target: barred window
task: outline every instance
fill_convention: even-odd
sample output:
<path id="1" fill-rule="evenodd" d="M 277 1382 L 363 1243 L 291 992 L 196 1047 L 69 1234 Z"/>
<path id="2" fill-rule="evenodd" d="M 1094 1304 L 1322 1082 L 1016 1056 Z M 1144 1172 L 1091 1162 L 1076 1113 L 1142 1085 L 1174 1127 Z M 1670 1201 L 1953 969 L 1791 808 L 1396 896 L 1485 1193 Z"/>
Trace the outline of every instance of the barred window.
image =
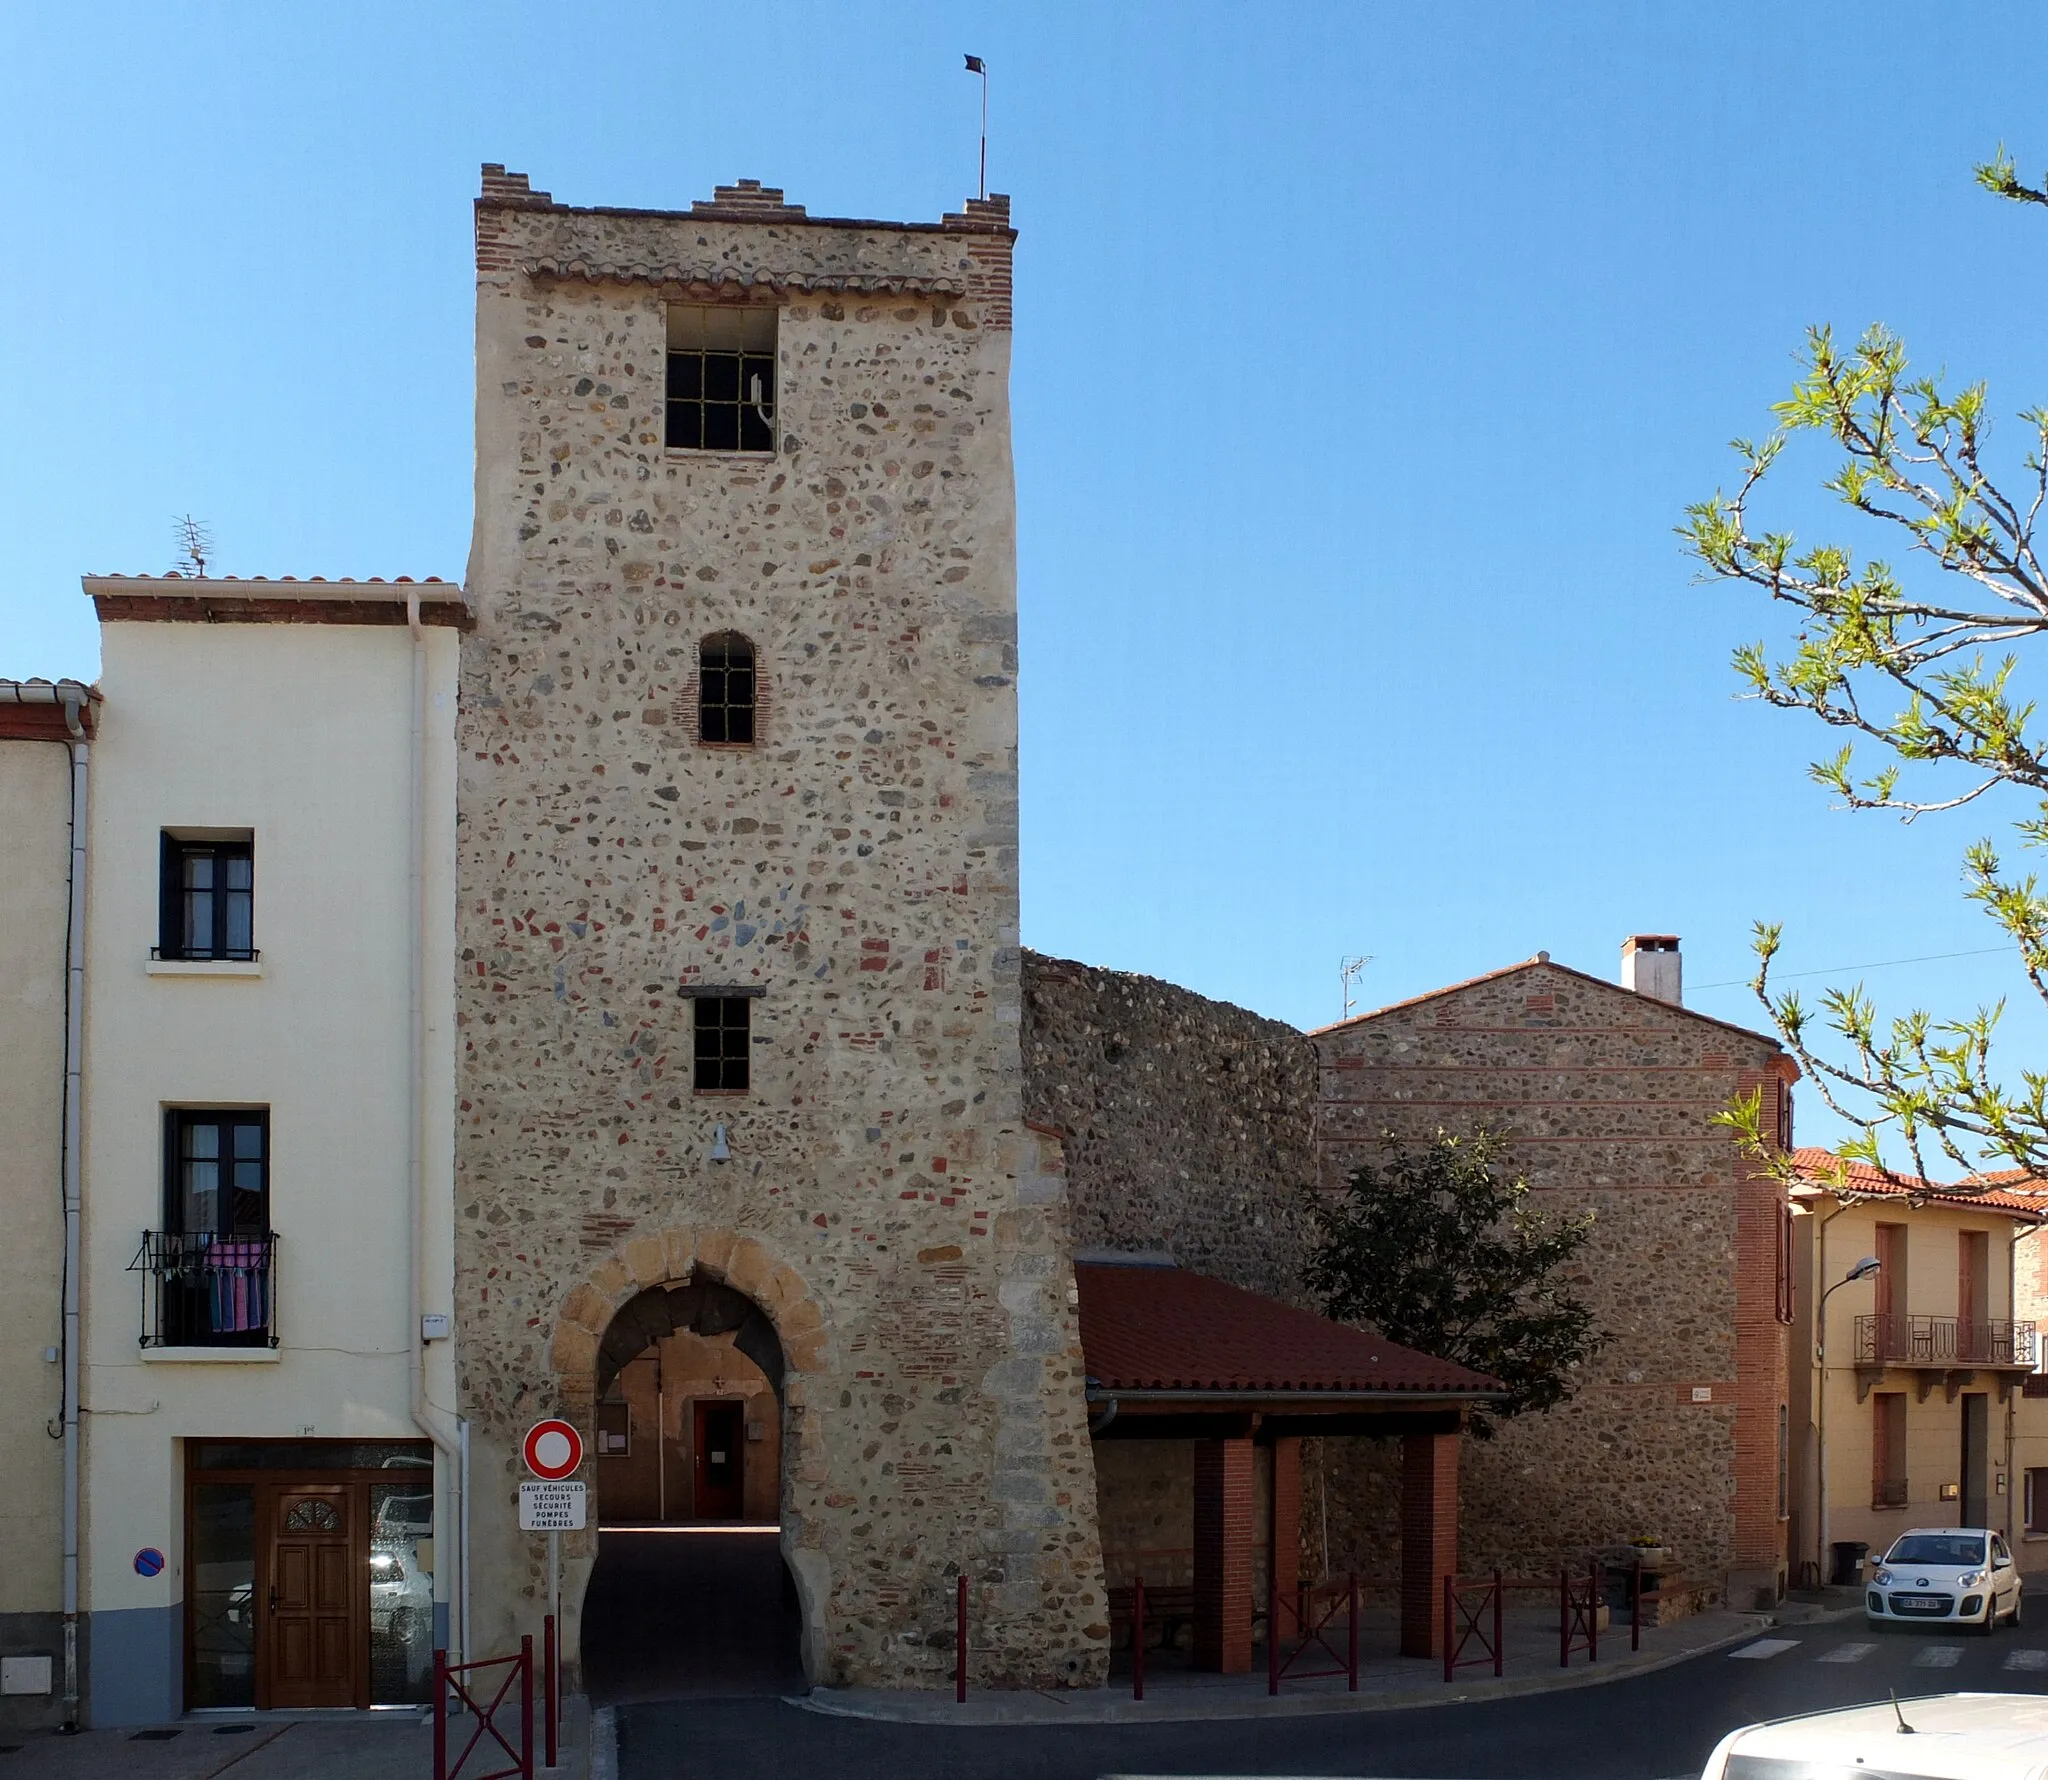
<path id="1" fill-rule="evenodd" d="M 705 996 L 694 999 L 695 1090 L 699 1092 L 743 1092 L 749 1088 L 750 998 L 735 996 Z"/>
<path id="2" fill-rule="evenodd" d="M 669 449 L 772 454 L 775 449 L 776 353 L 776 311 L 770 307 L 670 304 L 667 315 L 666 401 L 665 442 Z"/>
<path id="3" fill-rule="evenodd" d="M 754 744 L 757 697 L 755 654 L 751 641 L 736 632 L 725 632 L 703 639 L 699 649 L 699 737 L 703 742 L 730 745 Z"/>

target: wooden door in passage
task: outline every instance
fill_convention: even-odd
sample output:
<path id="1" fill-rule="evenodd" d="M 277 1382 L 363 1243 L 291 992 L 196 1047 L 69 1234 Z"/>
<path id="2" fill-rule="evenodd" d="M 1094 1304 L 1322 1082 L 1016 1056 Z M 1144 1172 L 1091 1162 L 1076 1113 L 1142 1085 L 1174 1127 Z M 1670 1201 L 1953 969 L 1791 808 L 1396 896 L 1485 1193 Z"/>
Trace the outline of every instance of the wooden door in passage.
<path id="1" fill-rule="evenodd" d="M 700 1520 L 738 1520 L 743 1514 L 743 1463 L 744 1407 L 743 1403 L 699 1400 L 694 1403 L 695 1513 Z"/>

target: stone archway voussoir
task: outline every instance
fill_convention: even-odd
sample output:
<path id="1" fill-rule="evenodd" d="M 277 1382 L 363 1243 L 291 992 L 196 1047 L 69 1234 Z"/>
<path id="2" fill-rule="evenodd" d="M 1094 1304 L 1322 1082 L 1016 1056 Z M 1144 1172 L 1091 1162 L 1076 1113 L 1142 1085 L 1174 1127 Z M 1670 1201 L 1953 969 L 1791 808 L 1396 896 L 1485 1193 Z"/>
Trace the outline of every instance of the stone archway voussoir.
<path id="1" fill-rule="evenodd" d="M 670 1278 L 665 1240 L 660 1234 L 635 1238 L 625 1245 L 622 1259 L 636 1287 L 643 1289 L 667 1284 Z"/>

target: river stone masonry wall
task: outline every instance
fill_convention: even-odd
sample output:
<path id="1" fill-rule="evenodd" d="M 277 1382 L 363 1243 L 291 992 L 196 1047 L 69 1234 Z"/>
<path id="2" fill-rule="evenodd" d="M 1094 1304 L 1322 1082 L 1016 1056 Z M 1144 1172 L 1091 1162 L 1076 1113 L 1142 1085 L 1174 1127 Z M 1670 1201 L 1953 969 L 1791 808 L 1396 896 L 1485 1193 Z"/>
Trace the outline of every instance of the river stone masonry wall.
<path id="1" fill-rule="evenodd" d="M 1302 1307 L 1319 1310 L 1301 1281 L 1310 1241 L 1308 1206 L 1318 1167 L 1314 1141 L 1318 1064 L 1313 1044 L 1295 1028 L 1153 978 L 1025 953 L 1023 1046 L 1026 1115 L 1060 1132 L 1066 1155 L 1075 1242 L 1082 1249 L 1168 1250 L 1181 1266 Z"/>
<path id="2" fill-rule="evenodd" d="M 1570 1277 L 1608 1337 L 1565 1406 L 1507 1422 L 1493 1440 L 1462 1442 L 1461 1565 L 1470 1570 L 1555 1568 L 1642 1534 L 1663 1540 L 1684 1575 L 1747 1606 L 1783 1588 L 1785 1535 L 1778 1511 L 1778 1407 L 1786 1401 L 1787 1333 L 1777 1316 L 1774 1243 L 1783 1190 L 1744 1162 L 1732 1134 L 1712 1121 L 1738 1091 L 1762 1090 L 1768 1131 L 1794 1068 L 1774 1041 L 1540 959 L 1315 1033 L 1323 1065 L 1319 1141 L 1323 1185 L 1333 1190 L 1376 1151 L 1382 1130 L 1407 1143 L 1484 1126 L 1512 1138 L 1504 1166 L 1526 1175 L 1545 1213 L 1593 1212 L 1593 1232 Z M 1398 1458 L 1369 1441 L 1328 1442 L 1326 1487 L 1332 1564 L 1371 1571 L 1398 1529 Z"/>
<path id="3" fill-rule="evenodd" d="M 544 1541 L 516 1530 L 517 1438 L 540 1415 L 591 1425 L 596 1346 L 611 1315 L 640 1289 L 696 1276 L 726 1280 L 763 1305 L 784 1348 L 784 1545 L 802 1602 L 813 1682 L 935 1686 L 950 1675 L 955 1574 L 972 1578 L 976 1685 L 1094 1684 L 1104 1677 L 1108 1636 L 1061 1174 L 1023 1122 L 1017 896 L 1014 502 L 1008 412 L 1010 249 L 1006 199 L 975 201 L 942 224 L 827 223 L 744 181 L 685 214 L 569 209 L 491 167 L 478 208 L 478 499 L 461 704 L 458 1243 L 463 1397 L 473 1424 L 475 1649 L 494 1652 L 540 1624 Z M 668 302 L 769 303 L 779 318 L 774 454 L 667 452 L 661 440 Z M 753 639 L 764 697 L 756 746 L 714 749 L 696 742 L 696 645 L 724 629 Z M 690 986 L 755 987 L 752 1091 L 737 1098 L 693 1094 Z M 572 1660 L 595 1535 L 565 1535 L 565 1638 Z M 708 1159 L 722 1125 L 731 1160 Z"/>

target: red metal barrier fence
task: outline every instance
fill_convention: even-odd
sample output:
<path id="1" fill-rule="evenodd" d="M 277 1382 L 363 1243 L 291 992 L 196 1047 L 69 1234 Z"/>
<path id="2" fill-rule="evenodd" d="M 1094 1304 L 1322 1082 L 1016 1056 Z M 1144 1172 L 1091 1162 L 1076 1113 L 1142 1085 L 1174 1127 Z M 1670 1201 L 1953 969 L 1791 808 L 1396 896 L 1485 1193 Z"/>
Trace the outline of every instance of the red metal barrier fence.
<path id="1" fill-rule="evenodd" d="M 1145 1588 L 1142 1573 L 1134 1577 L 1132 1629 L 1132 1667 L 1134 1700 L 1143 1701 L 1144 1695 L 1145 1609 Z"/>
<path id="2" fill-rule="evenodd" d="M 1495 1677 L 1503 1673 L 1503 1599 L 1505 1590 L 1500 1570 L 1494 1569 L 1490 1580 L 1469 1580 L 1447 1575 L 1444 1580 L 1443 1637 L 1445 1683 L 1452 1682 L 1456 1669 L 1491 1662 Z M 1476 1640 L 1480 1653 L 1468 1657 L 1465 1650 Z"/>
<path id="3" fill-rule="evenodd" d="M 1349 1691 L 1358 1691 L 1359 1589 L 1355 1573 L 1344 1582 L 1313 1585 L 1298 1582 L 1291 1600 L 1281 1594 L 1275 1577 L 1269 1579 L 1267 1634 L 1269 1695 L 1278 1695 L 1282 1678 L 1309 1679 L 1345 1675 Z M 1348 1629 L 1345 1652 L 1341 1654 L 1330 1641 L 1338 1614 L 1348 1607 Z M 1295 1647 L 1289 1654 L 1281 1654 L 1291 1619 Z M 1319 1668 L 1301 1666 L 1316 1659 L 1315 1652 L 1334 1666 Z"/>
<path id="4" fill-rule="evenodd" d="M 533 1780 L 533 1639 L 523 1636 L 519 1655 L 451 1665 L 443 1648 L 434 1651 L 433 1780 Z M 476 1720 L 476 1728 L 451 1766 L 448 1760 L 448 1722 L 451 1695 Z M 465 1768 L 486 1735 L 513 1764 L 484 1772 Z M 517 1683 L 519 1716 L 516 1747 L 497 1723 L 497 1716 Z M 494 1671 L 505 1671 L 486 1704 L 482 1697 Z"/>
<path id="5" fill-rule="evenodd" d="M 956 1703 L 964 1703 L 967 1697 L 968 1657 L 968 1579 L 964 1571 L 958 1577 L 957 1590 Z"/>
<path id="6" fill-rule="evenodd" d="M 558 1728 L 560 1705 L 559 1666 L 559 1648 L 556 1618 L 550 1613 L 545 1619 L 543 1690 L 545 1766 L 551 1770 L 558 1765 Z"/>
<path id="7" fill-rule="evenodd" d="M 1582 1582 L 1563 1569 L 1559 1574 L 1560 1632 L 1560 1667 L 1568 1667 L 1573 1653 L 1583 1647 L 1590 1661 L 1597 1661 L 1598 1617 L 1601 1601 L 1600 1565 L 1594 1562 Z"/>

